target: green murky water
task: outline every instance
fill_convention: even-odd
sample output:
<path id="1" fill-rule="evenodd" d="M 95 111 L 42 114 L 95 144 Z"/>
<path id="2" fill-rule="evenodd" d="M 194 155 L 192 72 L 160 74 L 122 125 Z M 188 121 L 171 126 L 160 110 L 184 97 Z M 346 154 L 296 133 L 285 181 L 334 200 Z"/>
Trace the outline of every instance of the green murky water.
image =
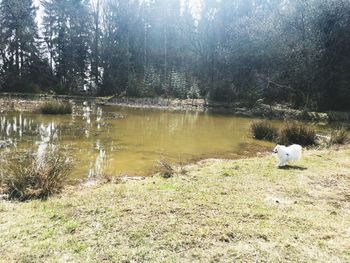
<path id="1" fill-rule="evenodd" d="M 76 164 L 73 172 L 74 178 L 86 178 L 100 172 L 104 168 L 109 174 L 118 175 L 145 175 L 151 172 L 157 166 L 157 160 L 163 159 L 173 162 L 187 162 L 204 158 L 218 157 L 231 158 L 254 155 L 259 151 L 271 150 L 272 144 L 253 140 L 250 136 L 249 130 L 252 119 L 223 115 L 194 112 L 179 112 L 111 107 L 100 107 L 86 104 L 84 105 L 76 105 L 73 115 L 61 116 L 53 116 L 30 113 L 0 113 L 0 140 L 13 139 L 19 148 L 33 147 L 39 151 L 44 149 L 47 142 L 67 147 L 67 151 L 75 158 Z"/>

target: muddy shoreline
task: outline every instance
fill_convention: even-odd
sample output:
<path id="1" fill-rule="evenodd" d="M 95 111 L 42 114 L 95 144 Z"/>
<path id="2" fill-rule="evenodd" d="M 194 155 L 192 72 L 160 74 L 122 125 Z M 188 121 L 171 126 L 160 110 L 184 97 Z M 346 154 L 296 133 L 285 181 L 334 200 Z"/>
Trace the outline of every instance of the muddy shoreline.
<path id="1" fill-rule="evenodd" d="M 100 105 L 128 107 L 134 108 L 149 109 L 174 110 L 192 111 L 209 112 L 225 114 L 233 114 L 245 117 L 254 117 L 274 119 L 285 120 L 301 120 L 327 122 L 331 121 L 344 122 L 350 122 L 350 112 L 308 112 L 291 108 L 284 105 L 276 105 L 272 106 L 260 103 L 253 107 L 247 107 L 243 106 L 239 103 L 226 103 L 209 101 L 202 99 L 187 99 L 183 100 L 177 99 L 153 98 L 117 98 L 81 96 L 60 95 L 40 94 L 20 94 L 0 93 L 0 112 L 9 111 L 37 111 L 43 103 L 49 100 L 78 101 L 78 102 L 86 101 L 93 102 Z"/>
<path id="2" fill-rule="evenodd" d="M 252 118 L 256 117 L 261 118 L 283 120 L 298 120 L 322 122 L 328 122 L 332 121 L 339 122 L 350 122 L 350 112 L 316 112 L 293 109 L 285 105 L 273 105 L 273 106 L 261 103 L 257 104 L 253 107 L 242 106 L 242 103 L 228 103 L 209 101 L 202 99 L 187 99 L 183 100 L 177 99 L 151 98 L 111 98 L 103 102 L 104 105 L 113 106 L 118 106 L 135 108 L 148 109 L 178 110 L 193 111 L 210 112 L 222 114 L 232 114 L 244 117 L 248 117 Z"/>

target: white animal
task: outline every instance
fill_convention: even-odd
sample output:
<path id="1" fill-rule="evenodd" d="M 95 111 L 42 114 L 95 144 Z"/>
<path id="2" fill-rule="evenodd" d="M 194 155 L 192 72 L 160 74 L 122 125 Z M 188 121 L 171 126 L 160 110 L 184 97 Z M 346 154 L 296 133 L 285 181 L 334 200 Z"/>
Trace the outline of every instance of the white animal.
<path id="1" fill-rule="evenodd" d="M 295 144 L 292 145 L 287 147 L 283 145 L 277 145 L 274 149 L 273 151 L 276 155 L 278 159 L 278 163 L 277 167 L 281 167 L 286 166 L 288 162 L 293 161 L 298 161 L 301 159 L 302 155 L 302 146 Z"/>

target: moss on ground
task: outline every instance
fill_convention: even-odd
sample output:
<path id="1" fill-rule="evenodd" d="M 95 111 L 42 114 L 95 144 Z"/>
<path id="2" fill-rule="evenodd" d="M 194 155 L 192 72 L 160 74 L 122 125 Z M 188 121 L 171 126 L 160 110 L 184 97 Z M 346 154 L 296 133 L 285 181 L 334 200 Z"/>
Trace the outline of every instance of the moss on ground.
<path id="1" fill-rule="evenodd" d="M 273 156 L 241 160 L 206 160 L 186 167 L 187 172 L 183 175 L 176 175 L 169 179 L 157 176 L 141 181 L 130 181 L 123 184 L 108 184 L 86 188 L 82 186 L 69 188 L 61 196 L 52 198 L 47 201 L 33 201 L 25 203 L 0 202 L 0 242 L 1 254 L 0 261 L 37 262 L 196 262 L 266 262 L 350 262 L 350 148 L 336 150 L 308 151 L 298 166 L 277 170 Z"/>

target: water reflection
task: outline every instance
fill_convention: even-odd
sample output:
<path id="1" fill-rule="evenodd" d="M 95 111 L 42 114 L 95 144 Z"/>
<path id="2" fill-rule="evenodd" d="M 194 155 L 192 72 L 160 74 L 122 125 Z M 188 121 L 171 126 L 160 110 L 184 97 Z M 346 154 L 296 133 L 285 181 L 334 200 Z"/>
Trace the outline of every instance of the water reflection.
<path id="1" fill-rule="evenodd" d="M 124 174 L 135 175 L 143 175 L 151 170 L 159 159 L 167 159 L 173 162 L 209 157 L 224 157 L 233 158 L 242 153 L 242 145 L 249 145 L 271 148 L 270 143 L 256 142 L 248 136 L 251 119 L 238 118 L 230 116 L 210 115 L 197 112 L 176 112 L 149 110 L 140 110 L 125 108 L 98 106 L 85 102 L 75 107 L 73 115 L 57 116 L 51 116 L 29 113 L 0 113 L 0 140 L 10 139 L 17 142 L 17 147 L 24 148 L 35 147 L 39 155 L 43 156 L 49 144 L 67 147 L 71 155 L 75 157 L 76 163 L 73 174 L 78 178 L 98 176 L 105 172 L 114 175 Z"/>
<path id="2" fill-rule="evenodd" d="M 107 166 L 108 164 L 106 152 L 104 148 L 100 143 L 100 141 L 97 141 L 96 146 L 96 148 L 99 152 L 96 158 L 95 162 L 90 162 L 90 167 L 88 177 L 90 179 L 98 177 L 101 177 L 106 171 Z"/>
<path id="3" fill-rule="evenodd" d="M 37 153 L 38 159 L 39 161 L 44 159 L 48 145 L 48 144 L 53 142 L 53 141 L 58 139 L 58 131 L 57 126 L 54 121 L 46 125 L 41 123 L 38 127 L 38 132 L 40 140 L 36 141 L 36 143 L 38 147 Z"/>
<path id="4" fill-rule="evenodd" d="M 23 135 L 23 133 L 29 132 L 33 131 L 33 121 L 34 120 L 23 117 L 21 113 L 19 113 L 18 116 L 14 116 L 0 115 L 0 139 L 11 139 L 19 137 L 20 139 Z"/>

